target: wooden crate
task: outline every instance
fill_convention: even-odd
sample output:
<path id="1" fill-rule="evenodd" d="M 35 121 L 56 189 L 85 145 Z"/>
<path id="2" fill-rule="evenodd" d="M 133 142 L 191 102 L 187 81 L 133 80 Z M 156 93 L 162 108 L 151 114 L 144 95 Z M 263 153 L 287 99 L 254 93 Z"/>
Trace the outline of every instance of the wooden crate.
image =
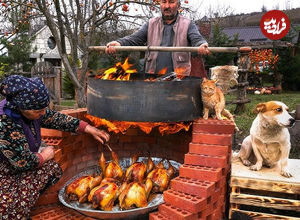
<path id="1" fill-rule="evenodd" d="M 229 218 L 234 219 L 296 219 L 300 220 L 300 160 L 294 159 L 289 159 L 289 168 L 293 176 L 290 178 L 286 178 L 280 175 L 278 171 L 278 167 L 270 168 L 264 167 L 259 171 L 253 171 L 246 167 L 239 161 L 232 162 L 232 170 L 230 182 L 231 191 L 230 196 L 230 203 Z"/>

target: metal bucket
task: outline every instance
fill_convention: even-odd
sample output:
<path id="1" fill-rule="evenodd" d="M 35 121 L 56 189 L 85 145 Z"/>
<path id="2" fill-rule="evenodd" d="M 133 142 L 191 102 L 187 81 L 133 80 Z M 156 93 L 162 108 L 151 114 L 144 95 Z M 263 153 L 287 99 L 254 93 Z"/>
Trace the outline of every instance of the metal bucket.
<path id="1" fill-rule="evenodd" d="M 144 81 L 144 79 L 156 76 L 152 74 L 136 74 L 135 79 L 128 81 L 102 80 L 91 76 L 88 78 L 87 95 L 87 113 L 108 120 L 143 122 L 170 122 L 191 121 L 201 116 L 202 112 L 201 91 L 200 86 L 201 82 L 201 78 L 189 76 L 180 81 Z"/>
<path id="2" fill-rule="evenodd" d="M 81 213 L 87 216 L 102 219 L 128 219 L 135 218 L 142 215 L 146 214 L 154 210 L 161 204 L 164 202 L 163 198 L 163 194 L 158 194 L 152 198 L 152 200 L 148 202 L 148 206 L 143 208 L 138 208 L 127 210 L 121 210 L 119 205 L 115 205 L 112 211 L 105 211 L 97 210 L 92 208 L 92 204 L 86 203 L 79 204 L 79 201 L 68 201 L 65 191 L 67 186 L 71 183 L 76 179 L 82 176 L 96 174 L 101 174 L 100 166 L 94 166 L 88 168 L 84 171 L 76 175 L 68 181 L 67 181 L 63 187 L 59 192 L 58 196 L 61 203 L 67 207 L 76 210 Z M 121 168 L 125 171 L 131 164 L 131 158 L 122 158 L 119 162 Z M 169 160 L 172 166 L 178 171 L 181 164 L 173 160 Z M 137 161 L 142 161 L 147 164 L 148 157 L 140 157 Z M 160 158 L 152 157 L 152 161 L 156 164 L 162 159 Z M 163 164 L 167 169 L 168 165 L 166 159 Z"/>

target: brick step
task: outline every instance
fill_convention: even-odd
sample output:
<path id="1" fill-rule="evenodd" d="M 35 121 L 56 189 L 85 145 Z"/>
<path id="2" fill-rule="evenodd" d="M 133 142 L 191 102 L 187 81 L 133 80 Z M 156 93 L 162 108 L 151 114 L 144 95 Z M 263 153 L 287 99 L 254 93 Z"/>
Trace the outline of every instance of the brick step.
<path id="1" fill-rule="evenodd" d="M 192 142 L 194 143 L 203 144 L 209 144 L 222 145 L 226 145 L 231 146 L 232 142 L 232 135 L 230 134 L 213 134 L 207 133 L 193 132 L 192 138 Z"/>
<path id="2" fill-rule="evenodd" d="M 34 210 L 31 214 L 31 216 L 32 220 L 70 220 L 68 219 L 77 220 L 86 220 L 87 217 L 74 210 L 68 208 L 58 204 L 54 205 L 48 206 L 41 206 L 41 208 L 42 212 L 40 212 L 37 214 L 35 214 L 37 210 Z M 90 218 L 90 220 L 94 219 L 92 218 Z M 35 208 L 38 209 L 39 207 Z"/>
<path id="3" fill-rule="evenodd" d="M 48 204 L 46 205 L 35 206 L 31 211 L 30 214 L 32 216 L 38 215 L 38 214 L 46 212 L 59 207 L 61 206 L 57 204 Z"/>
<path id="4" fill-rule="evenodd" d="M 61 143 L 63 139 L 60 137 L 51 137 L 43 136 L 42 139 L 47 145 L 53 146 L 57 146 Z"/>
<path id="5" fill-rule="evenodd" d="M 235 127 L 234 125 L 231 121 L 227 120 L 207 119 L 209 120 L 200 119 L 193 122 L 193 132 L 210 133 L 233 134 L 234 132 Z"/>
<path id="6" fill-rule="evenodd" d="M 154 212 L 153 212 L 149 214 L 149 220 L 169 220 L 169 218 L 165 216 L 161 213 L 158 211 Z"/>
<path id="7" fill-rule="evenodd" d="M 223 213 L 223 206 L 224 196 L 222 197 L 216 196 L 212 196 L 210 203 L 200 212 L 198 214 L 198 220 L 206 220 L 210 219 L 214 220 L 218 220 L 222 219 Z"/>
<path id="8" fill-rule="evenodd" d="M 206 198 L 212 195 L 215 189 L 215 182 L 203 181 L 202 181 L 195 179 L 184 177 L 180 177 L 180 176 L 171 180 L 171 189 L 185 193 L 198 196 L 201 197 Z"/>
<path id="9" fill-rule="evenodd" d="M 199 154 L 187 153 L 186 155 L 185 153 L 184 164 L 186 164 L 197 165 L 209 167 L 222 168 L 227 168 L 229 163 L 229 157 L 227 156 L 212 156 Z"/>
<path id="10" fill-rule="evenodd" d="M 206 144 L 192 143 L 192 141 L 189 145 L 189 153 L 201 154 L 213 156 L 224 156 L 230 154 L 231 154 L 231 146 L 225 145 L 220 145 Z"/>
<path id="11" fill-rule="evenodd" d="M 167 203 L 165 203 L 159 206 L 159 212 L 173 220 L 173 219 L 180 220 L 193 220 L 197 219 L 198 215 L 199 214 L 195 213 L 194 214 L 182 209 L 171 205 Z"/>
<path id="12" fill-rule="evenodd" d="M 183 209 L 192 213 L 197 213 L 206 208 L 207 202 L 206 198 L 201 197 L 185 193 L 178 191 L 172 190 L 174 189 L 170 189 L 166 191 L 164 191 L 164 201 L 169 204 L 173 206 L 182 208 Z"/>
<path id="13" fill-rule="evenodd" d="M 179 169 L 179 176 L 183 177 L 187 177 L 192 178 L 203 181 L 214 181 L 216 182 L 220 180 L 225 174 L 225 168 L 217 168 L 204 166 L 196 165 L 183 164 Z"/>

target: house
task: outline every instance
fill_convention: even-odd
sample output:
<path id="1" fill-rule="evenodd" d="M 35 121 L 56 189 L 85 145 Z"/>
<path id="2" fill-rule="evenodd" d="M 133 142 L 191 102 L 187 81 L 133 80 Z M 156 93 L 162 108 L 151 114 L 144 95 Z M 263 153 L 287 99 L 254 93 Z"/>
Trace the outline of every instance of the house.
<path id="1" fill-rule="evenodd" d="M 232 38 L 232 40 L 237 33 L 238 35 L 238 39 L 237 46 L 250 46 L 253 48 L 271 48 L 275 46 L 278 47 L 285 47 L 287 46 L 287 42 L 281 41 L 273 41 L 267 38 L 261 31 L 260 26 L 250 26 L 248 27 L 226 27 L 222 30 L 227 36 Z M 294 36 L 291 42 L 292 44 L 296 44 L 299 36 L 299 32 L 297 32 L 294 28 L 300 26 L 300 24 L 296 24 L 290 28 L 289 35 Z"/>
<path id="2" fill-rule="evenodd" d="M 57 44 L 48 26 L 46 25 L 42 25 L 36 29 L 31 31 L 31 35 L 35 38 L 34 39 L 32 43 L 32 47 L 33 51 L 30 56 L 31 59 L 34 64 L 40 62 L 45 62 L 45 61 L 49 62 L 55 66 L 62 66 L 61 59 L 58 51 Z M 68 55 L 71 51 L 71 49 L 70 44 L 67 38 L 66 39 L 66 51 Z M 81 57 L 82 53 L 80 48 L 78 48 L 79 52 L 79 57 Z"/>
<path id="3" fill-rule="evenodd" d="M 212 28 L 213 24 L 218 23 L 223 29 L 222 31 L 228 36 L 232 38 L 238 33 L 238 41 L 237 46 L 250 46 L 253 48 L 273 48 L 274 46 L 279 47 L 286 47 L 287 43 L 283 41 L 273 41 L 264 36 L 260 29 L 260 21 L 265 12 L 254 12 L 249 14 L 231 15 L 225 17 L 214 19 L 209 19 L 205 16 L 200 20 L 196 22 L 202 35 L 208 39 L 212 36 Z M 295 31 L 300 25 L 300 8 L 293 9 L 284 11 L 290 19 L 292 25 L 288 34 L 293 37 L 292 40 L 292 44 L 297 44 L 299 36 L 299 31 Z"/>

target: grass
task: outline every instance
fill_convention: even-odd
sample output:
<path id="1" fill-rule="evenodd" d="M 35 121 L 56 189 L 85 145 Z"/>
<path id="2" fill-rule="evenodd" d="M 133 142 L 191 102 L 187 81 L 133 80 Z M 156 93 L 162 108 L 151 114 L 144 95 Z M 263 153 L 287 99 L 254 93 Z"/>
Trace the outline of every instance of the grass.
<path id="1" fill-rule="evenodd" d="M 246 108 L 245 111 L 237 115 L 235 115 L 235 121 L 241 132 L 240 134 L 236 134 L 236 145 L 240 144 L 245 137 L 249 135 L 250 128 L 253 120 L 254 120 L 256 116 L 257 115 L 253 113 L 253 111 L 255 107 L 258 103 L 270 101 L 274 100 L 283 102 L 284 103 L 288 106 L 289 106 L 289 110 L 290 112 L 296 109 L 296 105 L 300 103 L 300 92 L 298 91 L 296 92 L 287 92 L 280 94 L 275 94 L 267 95 L 265 94 L 261 95 L 247 94 L 247 98 L 251 98 L 251 102 L 246 104 Z M 225 107 L 233 113 L 235 109 L 236 105 L 228 105 Z M 226 100 L 231 100 L 236 98 L 236 96 L 234 95 L 226 95 Z"/>
<path id="2" fill-rule="evenodd" d="M 61 103 L 62 106 L 74 106 L 76 103 L 76 101 L 74 100 L 62 100 Z"/>

